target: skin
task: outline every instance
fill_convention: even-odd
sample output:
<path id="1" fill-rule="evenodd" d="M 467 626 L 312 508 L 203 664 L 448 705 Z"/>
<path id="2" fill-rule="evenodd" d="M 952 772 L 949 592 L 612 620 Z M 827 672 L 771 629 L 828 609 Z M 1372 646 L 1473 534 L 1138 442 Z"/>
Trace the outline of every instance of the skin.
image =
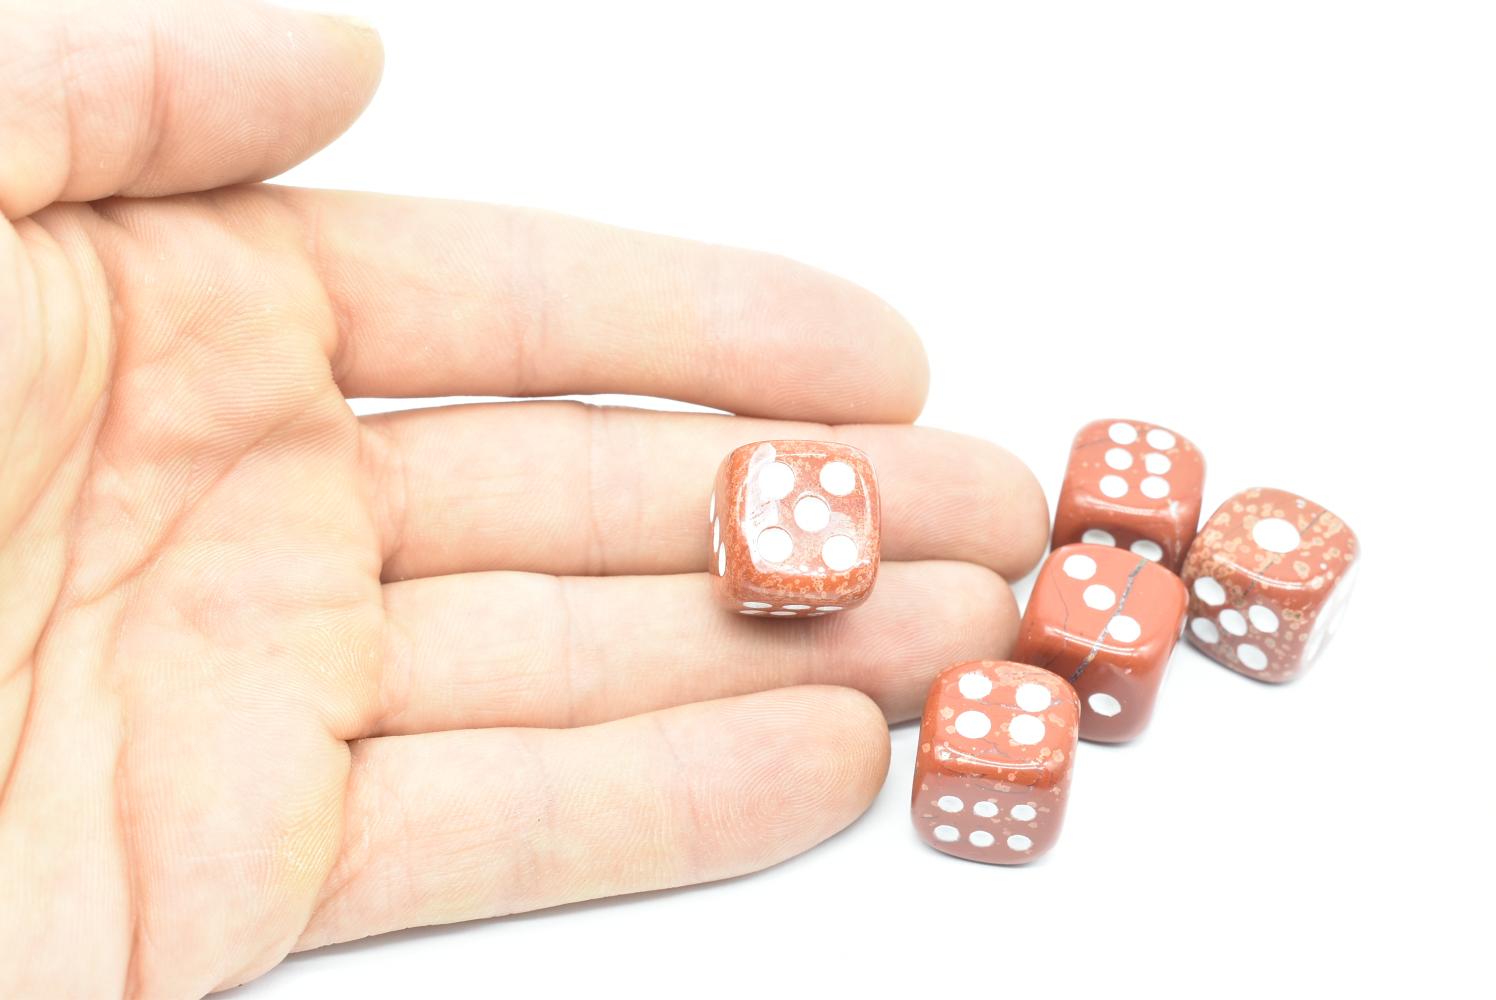
<path id="1" fill-rule="evenodd" d="M 933 674 L 954 661 L 1007 655 L 1017 620 L 1005 579 L 1029 570 L 1045 546 L 1045 502 L 1031 475 L 1005 451 L 978 440 L 913 426 L 928 385 L 923 351 L 906 321 L 862 289 L 784 260 L 511 209 L 282 188 L 259 184 L 334 139 L 370 100 L 382 65 L 378 37 L 358 24 L 244 2 L 0 2 L 0 210 L 0 894 L 0 996 L 193 997 L 259 976 L 290 952 L 406 927 L 476 918 L 744 874 L 811 848 L 859 816 L 883 782 L 889 721 L 913 715 Z M 709 604 L 703 524 L 712 471 L 731 446 L 760 438 L 845 439 L 871 455 L 885 487 L 884 571 L 871 601 L 857 613 L 792 624 L 739 620 Z M 355 417 L 347 396 L 527 395 L 644 393 L 706 404 L 736 415 L 685 415 L 524 401 Z"/>

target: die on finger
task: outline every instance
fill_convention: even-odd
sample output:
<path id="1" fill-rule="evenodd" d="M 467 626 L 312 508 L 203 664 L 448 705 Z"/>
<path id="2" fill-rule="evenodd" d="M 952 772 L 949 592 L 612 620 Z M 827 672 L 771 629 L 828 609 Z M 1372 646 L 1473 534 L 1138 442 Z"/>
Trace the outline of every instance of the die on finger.
<path id="1" fill-rule="evenodd" d="M 1022 864 L 1050 850 L 1060 833 L 1070 782 L 1080 709 L 1075 693 L 1063 679 L 1041 668 L 1005 661 L 975 661 L 951 666 L 938 675 L 929 692 L 922 717 L 911 806 L 912 818 L 918 834 L 935 849 L 966 859 L 1001 864 Z"/>
<path id="2" fill-rule="evenodd" d="M 1232 496 L 1204 523 L 1190 550 L 1182 572 L 1189 594 L 1189 641 L 1202 652 L 1231 669 L 1263 681 L 1283 682 L 1302 674 L 1323 652 L 1347 607 L 1359 558 L 1359 544 L 1353 531 L 1329 510 L 1297 494 L 1273 488 L 1252 488 Z"/>
<path id="3" fill-rule="evenodd" d="M 851 608 L 866 600 L 874 585 L 879 567 L 880 509 L 876 479 L 871 463 L 861 451 L 846 445 L 823 441 L 784 440 L 759 442 L 734 449 L 720 465 L 708 507 L 708 530 L 711 548 L 709 571 L 718 603 L 745 616 L 772 618 L 818 617 Z"/>
<path id="4" fill-rule="evenodd" d="M 1083 427 L 1074 439 L 1056 511 L 1052 544 L 1054 548 L 1078 542 L 1117 546 L 1150 559 L 1177 573 L 1195 533 L 1200 516 L 1204 475 L 1204 457 L 1190 441 L 1168 429 L 1140 421 L 1107 419 L 1095 421 Z"/>
<path id="5" fill-rule="evenodd" d="M 1187 592 L 1179 577 L 1144 557 L 1110 546 L 1075 544 L 1054 550 L 1038 574 L 1022 620 L 1014 659 L 1053 671 L 1073 685 L 1081 704 L 1080 737 L 1089 740 L 1114 743 L 1135 738 L 1147 726 L 1173 650 L 1186 620 Z"/>

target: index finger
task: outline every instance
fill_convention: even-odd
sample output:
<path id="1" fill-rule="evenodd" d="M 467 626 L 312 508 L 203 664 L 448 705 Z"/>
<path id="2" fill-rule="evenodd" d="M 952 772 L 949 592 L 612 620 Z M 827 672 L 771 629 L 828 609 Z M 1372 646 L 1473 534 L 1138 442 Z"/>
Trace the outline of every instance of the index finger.
<path id="1" fill-rule="evenodd" d="M 907 422 L 922 409 L 928 378 L 924 350 L 910 325 L 885 302 L 847 281 L 779 257 L 640 233 L 529 210 L 361 194 L 269 188 L 298 217 L 339 320 L 333 372 L 348 396 L 488 395 L 517 396 L 623 393 L 672 398 L 748 415 L 826 422 Z"/>

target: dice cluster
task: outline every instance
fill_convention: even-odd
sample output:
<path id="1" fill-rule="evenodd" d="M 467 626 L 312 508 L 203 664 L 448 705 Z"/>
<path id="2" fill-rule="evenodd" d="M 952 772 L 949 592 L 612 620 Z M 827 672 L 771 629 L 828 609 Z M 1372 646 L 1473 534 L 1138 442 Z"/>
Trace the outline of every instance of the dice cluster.
<path id="1" fill-rule="evenodd" d="M 1051 553 L 1041 568 L 1024 614 L 1013 662 L 958 663 L 935 678 L 923 715 L 912 800 L 915 827 L 934 848 L 965 858 L 994 863 L 1024 863 L 1042 854 L 1059 836 L 1077 741 L 1120 742 L 1135 738 L 1147 726 L 1173 650 L 1182 633 L 1210 658 L 1255 679 L 1280 683 L 1299 675 L 1322 653 L 1349 596 L 1357 552 L 1356 535 L 1327 509 L 1283 489 L 1251 488 L 1236 494 L 1199 525 L 1205 463 L 1196 447 L 1174 431 L 1137 421 L 1104 419 L 1083 427 L 1074 440 L 1055 518 Z M 1036 768 L 1043 771 L 1043 794 L 1026 803 L 1017 840 L 996 837 L 1013 829 L 1014 809 Z M 1042 711 L 1024 700 L 1024 691 L 1041 682 L 1053 694 Z"/>
<path id="2" fill-rule="evenodd" d="M 912 801 L 913 822 L 926 841 L 941 851 L 974 860 L 1007 864 L 1030 861 L 1052 847 L 1060 830 L 1078 740 L 1123 743 L 1145 730 L 1174 648 L 1182 635 L 1217 662 L 1260 681 L 1283 682 L 1298 676 L 1322 654 L 1349 597 L 1359 550 L 1354 533 L 1327 509 L 1287 491 L 1257 487 L 1238 492 L 1200 525 L 1205 461 L 1194 444 L 1167 428 L 1132 420 L 1100 420 L 1083 427 L 1074 440 L 1056 512 L 1051 553 L 1039 572 L 1021 624 L 1014 660 L 955 664 L 934 679 L 922 717 Z M 708 508 L 713 588 L 721 604 L 746 617 L 817 617 L 854 607 L 868 598 L 879 564 L 880 512 L 876 478 L 867 457 L 851 446 L 815 441 L 765 441 L 737 448 L 721 463 Z"/>

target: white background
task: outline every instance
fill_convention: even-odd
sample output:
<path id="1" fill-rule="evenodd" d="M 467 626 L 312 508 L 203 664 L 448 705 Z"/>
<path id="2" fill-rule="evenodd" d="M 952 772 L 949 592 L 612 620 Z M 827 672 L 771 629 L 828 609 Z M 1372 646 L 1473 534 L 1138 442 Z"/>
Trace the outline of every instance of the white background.
<path id="1" fill-rule="evenodd" d="M 890 779 L 872 811 L 845 833 L 779 869 L 721 884 L 378 939 L 297 957 L 240 993 L 246 997 L 552 995 L 639 985 L 667 994 L 914 990 L 930 995 L 1298 995 L 1320 986 L 1350 997 L 1395 987 L 1473 994 L 1492 892 L 1493 754 L 1484 733 L 1493 703 L 1492 335 L 1496 332 L 1496 23 L 1476 4 L 612 4 L 359 0 L 336 8 L 363 15 L 383 31 L 389 61 L 380 96 L 346 138 L 286 178 L 293 183 L 517 203 L 796 256 L 881 293 L 923 331 L 934 373 L 925 422 L 996 439 L 1031 463 L 1053 500 L 1074 429 L 1100 415 L 1152 419 L 1188 434 L 1208 456 L 1206 510 L 1246 485 L 1283 485 L 1330 506 L 1360 533 L 1367 563 L 1341 633 L 1313 674 L 1290 687 L 1261 686 L 1180 648 L 1150 732 L 1130 747 L 1082 746 L 1064 837 L 1044 861 L 1016 870 L 956 862 L 919 844 L 906 817 L 915 729 L 895 729 Z"/>

